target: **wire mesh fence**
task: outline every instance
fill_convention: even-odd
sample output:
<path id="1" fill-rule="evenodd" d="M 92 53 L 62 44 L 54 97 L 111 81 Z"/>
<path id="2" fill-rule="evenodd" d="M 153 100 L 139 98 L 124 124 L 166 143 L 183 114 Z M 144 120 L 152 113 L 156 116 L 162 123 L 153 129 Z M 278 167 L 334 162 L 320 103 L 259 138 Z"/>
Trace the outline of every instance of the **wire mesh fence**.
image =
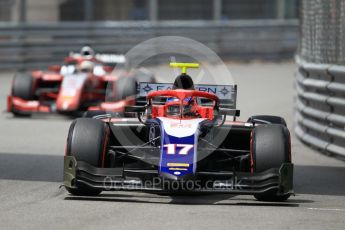
<path id="1" fill-rule="evenodd" d="M 299 52 L 297 60 L 300 69 L 296 75 L 296 90 L 297 92 L 295 124 L 295 132 L 298 137 L 306 143 L 322 151 L 339 155 L 345 156 L 345 48 L 345 0 L 303 0 L 301 11 L 301 34 Z"/>
<path id="2" fill-rule="evenodd" d="M 309 62 L 320 63 L 340 64 L 344 66 L 345 62 L 345 1 L 341 0 L 303 0 L 301 6 L 301 33 L 300 56 L 305 60 Z"/>

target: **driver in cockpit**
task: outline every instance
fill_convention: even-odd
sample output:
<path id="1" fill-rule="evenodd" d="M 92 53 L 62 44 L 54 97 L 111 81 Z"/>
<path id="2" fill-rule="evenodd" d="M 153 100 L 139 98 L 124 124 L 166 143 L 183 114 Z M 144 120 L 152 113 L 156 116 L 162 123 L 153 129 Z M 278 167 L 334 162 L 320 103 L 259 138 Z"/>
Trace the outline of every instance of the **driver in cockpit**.
<path id="1" fill-rule="evenodd" d="M 192 97 L 185 98 L 183 102 L 182 103 L 182 107 L 181 107 L 179 99 L 174 97 L 172 97 L 167 99 L 166 103 L 167 109 L 167 115 L 174 116 L 193 117 L 198 117 L 199 115 L 197 112 L 196 105 L 197 107 L 196 98 Z M 192 79 L 189 75 L 185 74 L 180 74 L 175 80 L 173 85 L 173 89 L 177 89 L 194 90 L 194 84 Z"/>

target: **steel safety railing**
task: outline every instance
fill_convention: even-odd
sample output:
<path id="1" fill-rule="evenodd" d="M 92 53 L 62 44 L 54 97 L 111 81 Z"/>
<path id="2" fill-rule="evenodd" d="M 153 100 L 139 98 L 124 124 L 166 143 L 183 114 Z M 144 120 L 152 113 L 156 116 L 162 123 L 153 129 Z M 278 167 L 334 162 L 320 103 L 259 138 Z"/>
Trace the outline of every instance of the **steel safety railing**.
<path id="1" fill-rule="evenodd" d="M 297 92 L 295 124 L 295 133 L 304 142 L 324 152 L 345 156 L 345 66 L 326 64 L 320 64 L 308 63 L 298 58 L 296 59 L 299 66 L 299 70 L 296 75 L 296 88 Z"/>
<path id="2" fill-rule="evenodd" d="M 91 45 L 97 52 L 114 53 L 125 53 L 135 45 L 150 38 L 169 35 L 186 37 L 194 39 L 206 45 L 222 56 L 242 59 L 261 58 L 270 58 L 275 59 L 292 57 L 296 49 L 298 41 L 298 20 L 243 20 L 241 21 L 160 21 L 154 22 L 150 21 L 106 22 L 73 22 L 26 24 L 0 24 L 0 69 L 28 69 L 45 67 L 49 64 L 58 64 L 71 51 L 77 51 L 84 45 Z"/>

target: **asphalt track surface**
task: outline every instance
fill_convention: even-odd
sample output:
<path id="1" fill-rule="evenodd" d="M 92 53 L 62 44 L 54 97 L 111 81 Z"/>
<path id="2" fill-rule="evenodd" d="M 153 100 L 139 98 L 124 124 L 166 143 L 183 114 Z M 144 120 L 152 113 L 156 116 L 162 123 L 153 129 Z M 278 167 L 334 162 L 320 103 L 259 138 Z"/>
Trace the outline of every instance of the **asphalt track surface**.
<path id="1" fill-rule="evenodd" d="M 114 193 L 103 193 L 100 197 L 91 198 L 85 197 L 75 198 L 67 194 L 64 188 L 59 188 L 62 182 L 63 157 L 66 135 L 71 120 L 58 116 L 37 116 L 27 119 L 13 118 L 11 114 L 0 113 L 0 229 L 147 229 L 288 229 L 345 229 L 345 165 L 344 161 L 323 155 L 303 145 L 293 135 L 292 142 L 293 161 L 295 165 L 295 196 L 283 203 L 270 203 L 257 201 L 251 196 L 216 195 L 198 196 L 179 196 L 173 197 L 139 193 L 118 192 Z M 293 77 L 297 67 L 292 63 L 264 63 L 238 64 L 228 64 L 239 86 L 238 107 L 242 111 L 242 120 L 253 114 L 273 114 L 285 117 L 293 134 L 293 102 L 294 98 Z M 8 94 L 13 73 L 0 73 L 0 108 L 5 111 L 6 95 Z M 167 68 L 155 68 L 156 73 L 163 74 L 167 72 Z"/>

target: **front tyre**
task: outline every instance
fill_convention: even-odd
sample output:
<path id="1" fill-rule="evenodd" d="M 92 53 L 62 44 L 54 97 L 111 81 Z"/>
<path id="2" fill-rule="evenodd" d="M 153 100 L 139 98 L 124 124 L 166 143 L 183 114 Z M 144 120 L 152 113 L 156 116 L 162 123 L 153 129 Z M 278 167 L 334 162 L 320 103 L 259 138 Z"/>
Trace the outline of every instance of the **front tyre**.
<path id="1" fill-rule="evenodd" d="M 28 74 L 22 73 L 18 73 L 15 77 L 13 81 L 12 90 L 12 96 L 17 97 L 26 101 L 35 99 L 34 98 L 33 85 L 33 78 Z M 21 111 L 18 111 L 12 108 L 12 112 L 15 116 L 20 117 L 26 117 L 31 115 L 30 113 L 26 113 Z"/>
<path id="2" fill-rule="evenodd" d="M 16 75 L 13 81 L 13 85 L 12 94 L 13 96 L 18 97 L 24 100 L 32 100 L 34 95 L 33 94 L 33 78 L 28 74 L 20 73 Z"/>
<path id="3" fill-rule="evenodd" d="M 252 135 L 251 155 L 252 161 L 252 171 L 260 173 L 273 168 L 279 169 L 283 163 L 291 162 L 290 149 L 290 135 L 288 130 L 285 126 L 276 124 L 270 125 L 262 125 L 258 126 L 253 130 Z M 259 194 L 254 195 L 255 198 L 261 201 L 284 201 L 288 199 L 291 195 L 278 195 L 278 190 L 272 190 Z"/>
<path id="4" fill-rule="evenodd" d="M 83 161 L 95 167 L 104 167 L 105 161 L 105 156 L 108 143 L 109 128 L 106 123 L 96 119 L 86 118 L 78 118 L 71 124 L 68 135 L 66 150 L 66 155 L 74 156 L 77 161 Z M 71 194 L 75 195 L 94 196 L 100 194 L 101 190 L 92 188 L 84 185 L 77 185 L 77 188 L 66 188 Z"/>

